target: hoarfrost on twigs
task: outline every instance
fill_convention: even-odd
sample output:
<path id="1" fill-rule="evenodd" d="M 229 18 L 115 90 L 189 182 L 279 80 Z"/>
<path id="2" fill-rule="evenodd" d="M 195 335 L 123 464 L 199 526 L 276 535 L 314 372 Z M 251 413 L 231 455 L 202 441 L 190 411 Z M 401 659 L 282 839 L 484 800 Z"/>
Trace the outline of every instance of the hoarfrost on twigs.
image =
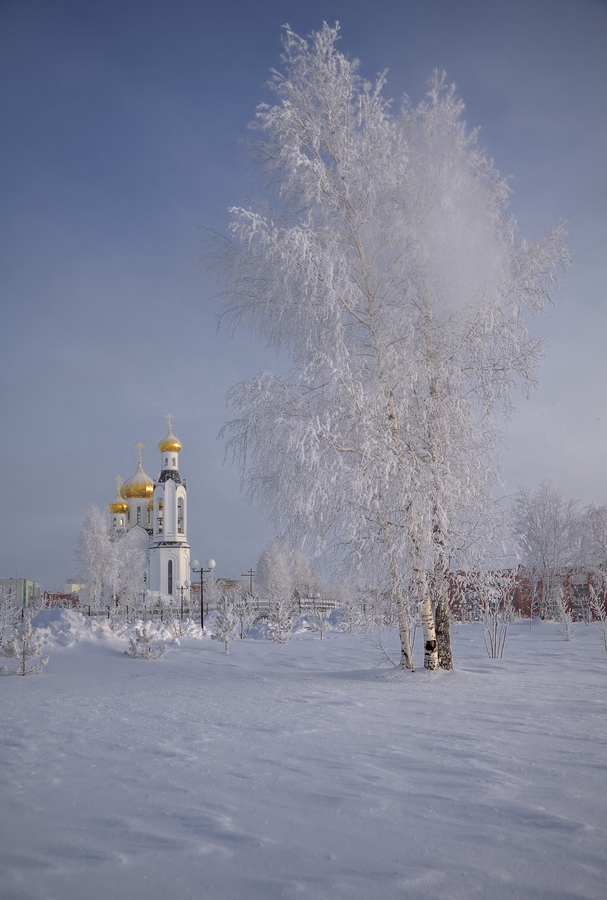
<path id="1" fill-rule="evenodd" d="M 413 583 L 424 634 L 424 666 L 451 668 L 448 601 L 449 567 L 481 569 L 488 548 L 499 545 L 501 518 L 490 488 L 496 483 L 501 415 L 511 412 L 514 385 L 532 386 L 542 343 L 528 332 L 528 318 L 542 310 L 568 261 L 561 223 L 536 241 L 516 241 L 516 227 L 507 210 L 508 187 L 462 120 L 463 102 L 437 72 L 425 100 L 415 107 L 407 101 L 396 116 L 383 96 L 384 78 L 371 85 L 359 77 L 356 64 L 335 49 L 339 28 L 326 26 L 306 40 L 285 28 L 282 71 L 273 73 L 274 104 L 259 107 L 250 152 L 265 199 L 246 208 L 232 208 L 231 236 L 215 257 L 226 275 L 226 318 L 232 328 L 243 323 L 286 351 L 293 366 L 287 376 L 263 372 L 228 393 L 236 419 L 227 425 L 228 449 L 238 458 L 249 493 L 264 500 L 293 548 L 312 543 L 315 555 L 330 553 L 379 582 L 386 582 L 399 613 L 402 666 L 412 667 L 404 594 Z"/>

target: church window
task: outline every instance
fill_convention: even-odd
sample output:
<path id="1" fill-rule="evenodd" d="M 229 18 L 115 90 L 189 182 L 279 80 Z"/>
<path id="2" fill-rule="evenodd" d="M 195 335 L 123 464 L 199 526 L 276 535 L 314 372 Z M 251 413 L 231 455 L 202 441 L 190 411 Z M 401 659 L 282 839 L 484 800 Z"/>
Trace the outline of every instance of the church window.
<path id="1" fill-rule="evenodd" d="M 171 595 L 173 594 L 173 561 L 169 559 L 168 564 L 168 594 Z"/>
<path id="2" fill-rule="evenodd" d="M 117 520 L 115 516 L 113 520 L 113 525 L 116 526 L 117 522 Z"/>
<path id="3" fill-rule="evenodd" d="M 123 526 L 124 522 L 124 521 L 123 517 L 120 517 L 120 525 Z"/>
<path id="4" fill-rule="evenodd" d="M 127 523 L 130 523 L 130 508 L 127 514 Z"/>
<path id="5" fill-rule="evenodd" d="M 175 466 L 176 466 L 176 459 L 174 456 L 172 459 L 172 465 Z"/>
<path id="6" fill-rule="evenodd" d="M 184 532 L 183 506 L 183 499 L 179 497 L 177 507 L 177 529 L 178 533 L 183 534 Z"/>
<path id="7" fill-rule="evenodd" d="M 158 500 L 157 521 L 157 533 L 163 533 L 163 504 L 162 500 Z"/>
<path id="8" fill-rule="evenodd" d="M 137 508 L 137 524 L 140 525 L 141 523 L 141 508 L 139 505 Z"/>
<path id="9" fill-rule="evenodd" d="M 168 458 L 165 458 L 165 466 L 169 465 L 168 464 Z"/>

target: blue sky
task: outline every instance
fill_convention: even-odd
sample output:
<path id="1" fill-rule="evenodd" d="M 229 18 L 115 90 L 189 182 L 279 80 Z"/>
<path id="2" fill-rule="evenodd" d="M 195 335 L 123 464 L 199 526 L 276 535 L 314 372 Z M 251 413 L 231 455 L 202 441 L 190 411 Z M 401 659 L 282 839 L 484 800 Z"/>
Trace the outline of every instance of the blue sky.
<path id="1" fill-rule="evenodd" d="M 434 68 L 445 69 L 464 99 L 469 127 L 480 127 L 480 141 L 503 174 L 511 174 L 511 208 L 523 236 L 531 237 L 566 216 L 575 262 L 554 307 L 533 326 L 546 340 L 546 357 L 539 371 L 540 388 L 509 423 L 503 471 L 508 492 L 548 477 L 567 496 L 598 504 L 607 503 L 607 303 L 607 176 L 607 4 L 598 0 L 476 0 L 277 2 L 71 2 L 0 2 L 0 96 L 3 136 L 0 146 L 1 400 L 6 446 L 0 541 L 0 577 L 23 575 L 52 587 L 73 574 L 73 550 L 88 504 L 104 505 L 112 499 L 115 474 L 127 478 L 136 467 L 136 443 L 142 441 L 144 469 L 153 477 L 159 468 L 157 448 L 170 411 L 183 448 L 181 466 L 190 494 L 189 536 L 194 556 L 218 560 L 217 574 L 234 576 L 250 568 L 273 531 L 262 512 L 241 498 L 237 471 L 223 462 L 223 446 L 215 438 L 226 417 L 225 390 L 274 362 L 271 354 L 247 335 L 216 334 L 215 286 L 197 273 L 203 228 L 225 229 L 228 206 L 243 201 L 248 188 L 240 141 L 259 101 L 271 99 L 265 85 L 271 67 L 279 65 L 281 25 L 287 22 L 300 33 L 340 20 L 343 52 L 359 59 L 365 77 L 388 68 L 388 97 L 420 100 Z"/>

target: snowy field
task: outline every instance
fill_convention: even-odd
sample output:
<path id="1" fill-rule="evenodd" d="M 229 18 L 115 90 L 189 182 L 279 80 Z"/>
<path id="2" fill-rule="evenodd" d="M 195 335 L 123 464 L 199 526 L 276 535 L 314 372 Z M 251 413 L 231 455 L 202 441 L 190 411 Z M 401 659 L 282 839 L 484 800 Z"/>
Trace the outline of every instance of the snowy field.
<path id="1" fill-rule="evenodd" d="M 134 660 L 124 654 L 125 644 L 101 628 L 85 631 L 75 613 L 50 613 L 55 638 L 48 633 L 50 662 L 40 676 L 0 678 L 2 790 L 0 849 L 0 897 L 4 900 L 177 900 L 188 897 L 225 900 L 402 898 L 406 900 L 605 899 L 607 895 L 607 811 L 606 691 L 607 657 L 598 631 L 581 625 L 573 642 L 562 641 L 551 622 L 512 625 L 503 661 L 487 660 L 479 625 L 460 626 L 454 635 L 456 671 L 449 673 L 404 673 L 381 666 L 377 650 L 361 636 L 330 631 L 324 638 L 302 633 L 285 646 L 261 640 L 234 641 L 228 655 L 211 639 L 183 639 L 159 661 Z"/>

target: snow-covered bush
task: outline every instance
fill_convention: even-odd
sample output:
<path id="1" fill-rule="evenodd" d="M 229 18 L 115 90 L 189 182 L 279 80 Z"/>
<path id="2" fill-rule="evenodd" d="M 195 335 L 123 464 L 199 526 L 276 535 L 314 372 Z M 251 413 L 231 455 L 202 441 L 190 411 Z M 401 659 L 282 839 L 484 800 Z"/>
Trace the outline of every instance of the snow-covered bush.
<path id="1" fill-rule="evenodd" d="M 503 656 L 508 627 L 515 619 L 515 609 L 513 603 L 514 590 L 516 583 L 516 572 L 508 570 L 495 572 L 485 571 L 468 574 L 461 578 L 467 606 L 471 609 L 470 597 L 477 612 L 475 616 L 482 623 L 485 645 L 489 658 L 500 660 Z"/>
<path id="2" fill-rule="evenodd" d="M 135 633 L 130 639 L 130 653 L 134 658 L 141 659 L 153 660 L 161 658 L 167 649 L 165 644 L 156 645 L 152 645 L 153 637 L 147 624 L 142 624 L 135 627 Z"/>
<path id="3" fill-rule="evenodd" d="M 2 653 L 5 657 L 18 660 L 18 667 L 10 674 L 23 675 L 38 674 L 48 662 L 49 656 L 40 656 L 43 644 L 40 640 L 38 629 L 32 628 L 31 619 L 28 613 L 23 621 L 13 625 L 11 636 L 3 642 Z M 4 674 L 9 674 L 8 669 L 4 665 L 0 670 Z"/>

